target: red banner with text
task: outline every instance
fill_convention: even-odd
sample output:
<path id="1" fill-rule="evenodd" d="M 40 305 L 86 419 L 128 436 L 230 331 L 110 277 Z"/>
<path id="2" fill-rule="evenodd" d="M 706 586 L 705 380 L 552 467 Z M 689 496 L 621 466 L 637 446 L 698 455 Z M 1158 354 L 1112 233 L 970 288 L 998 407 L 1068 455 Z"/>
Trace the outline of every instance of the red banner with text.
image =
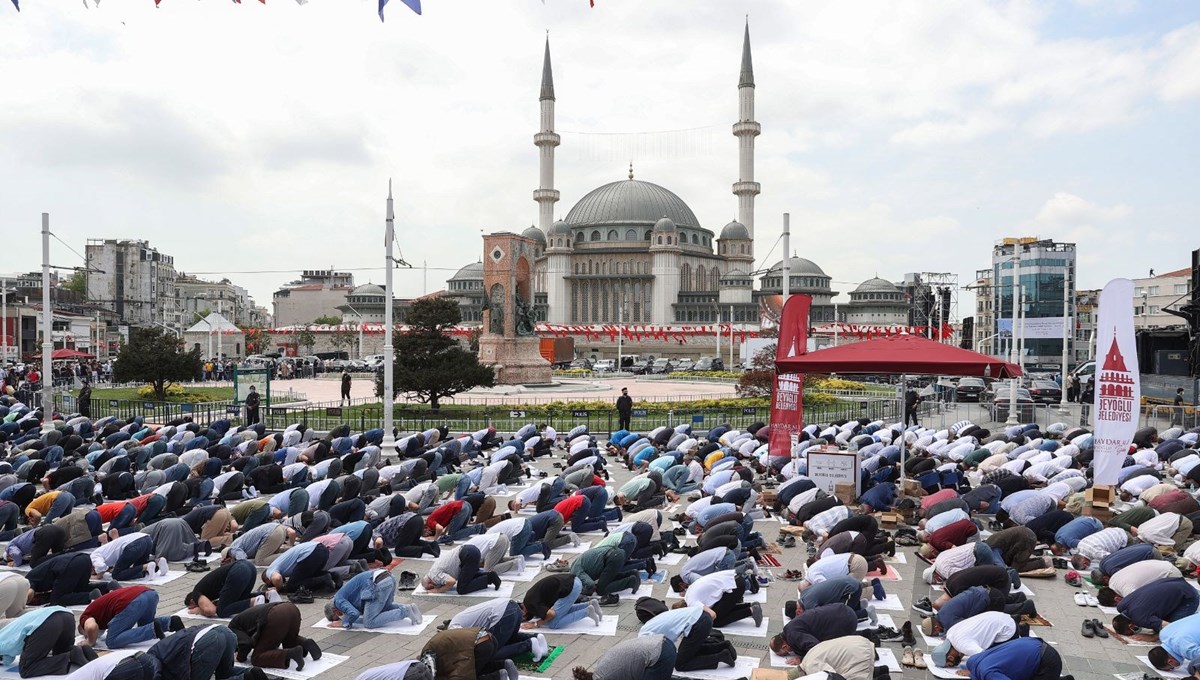
<path id="1" fill-rule="evenodd" d="M 777 371 L 772 392 L 770 420 L 769 456 L 790 457 L 794 438 L 803 426 L 803 375 L 795 373 L 781 373 Z M 776 361 L 805 354 L 807 350 L 809 313 L 813 299 L 807 295 L 791 295 L 784 304 L 779 327 L 779 339 L 776 350 Z"/>

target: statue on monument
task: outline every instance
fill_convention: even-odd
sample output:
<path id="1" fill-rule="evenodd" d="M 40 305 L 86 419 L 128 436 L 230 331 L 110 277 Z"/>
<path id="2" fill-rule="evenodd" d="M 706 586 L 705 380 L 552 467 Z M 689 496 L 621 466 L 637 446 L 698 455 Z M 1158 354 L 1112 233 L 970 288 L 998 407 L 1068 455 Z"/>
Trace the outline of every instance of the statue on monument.
<path id="1" fill-rule="evenodd" d="M 483 302 L 483 310 L 490 312 L 489 334 L 502 336 L 505 335 L 504 322 L 504 311 L 503 288 L 497 284 L 492 289 L 490 296 L 485 296 Z"/>
<path id="2" fill-rule="evenodd" d="M 536 335 L 532 306 L 523 299 L 519 293 L 514 295 L 515 301 L 515 308 L 514 315 L 516 336 L 520 337 L 528 337 Z"/>

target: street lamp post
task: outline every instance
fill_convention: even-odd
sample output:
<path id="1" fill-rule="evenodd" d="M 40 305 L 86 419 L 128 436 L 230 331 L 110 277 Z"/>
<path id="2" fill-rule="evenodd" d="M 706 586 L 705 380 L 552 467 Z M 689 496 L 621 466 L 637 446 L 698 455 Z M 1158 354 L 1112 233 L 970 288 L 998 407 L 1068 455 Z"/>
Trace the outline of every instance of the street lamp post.
<path id="1" fill-rule="evenodd" d="M 348 303 L 346 303 L 346 307 L 352 311 L 358 318 L 358 358 L 361 360 L 364 354 L 364 340 L 363 331 L 364 317 L 358 310 Z"/>
<path id="2" fill-rule="evenodd" d="M 393 430 L 394 416 L 394 384 L 393 365 L 394 361 L 393 326 L 394 321 L 393 310 L 393 272 L 394 212 L 391 182 L 389 179 L 389 191 L 386 203 L 385 224 L 385 340 L 383 349 L 384 357 L 383 394 L 381 398 L 383 403 L 383 427 L 384 431 L 381 448 L 385 456 L 391 455 L 395 448 L 395 438 Z"/>
<path id="3" fill-rule="evenodd" d="M 50 248 L 49 213 L 42 213 L 42 307 L 43 331 L 42 354 L 42 372 L 43 392 L 42 399 L 43 421 L 42 430 L 48 432 L 54 429 L 53 418 L 53 389 L 52 356 L 53 350 L 50 268 L 49 256 Z"/>
<path id="4" fill-rule="evenodd" d="M 1013 337 L 1010 343 L 1010 364 L 1018 364 L 1017 329 L 1017 318 L 1020 305 L 1019 297 L 1020 281 L 1020 244 L 1014 242 L 1013 247 L 1012 308 Z M 1006 424 L 1011 425 L 1019 424 L 1017 413 L 1017 397 L 1018 381 L 1015 376 L 1010 379 L 1009 410 Z"/>
<path id="5" fill-rule="evenodd" d="M 1071 273 L 1069 265 L 1064 268 L 1063 283 L 1063 312 L 1060 387 L 1060 409 L 1064 410 L 1068 407 L 1067 390 L 1068 353 L 1069 349 L 1070 327 L 1070 292 L 1072 288 L 1070 284 Z"/>

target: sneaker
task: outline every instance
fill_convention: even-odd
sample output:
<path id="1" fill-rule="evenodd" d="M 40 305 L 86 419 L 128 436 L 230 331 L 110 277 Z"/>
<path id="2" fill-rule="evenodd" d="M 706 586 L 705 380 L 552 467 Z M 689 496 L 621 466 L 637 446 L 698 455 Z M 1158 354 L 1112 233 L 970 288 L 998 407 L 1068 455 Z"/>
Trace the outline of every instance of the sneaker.
<path id="1" fill-rule="evenodd" d="M 1082 577 L 1080 573 L 1074 570 L 1071 570 L 1066 573 L 1064 577 L 1065 582 L 1070 586 L 1078 588 L 1082 586 Z"/>
<path id="2" fill-rule="evenodd" d="M 902 644 L 907 647 L 912 647 L 916 645 L 916 641 L 913 632 L 911 621 L 906 621 L 902 626 L 901 630 L 902 640 Z"/>
<path id="3" fill-rule="evenodd" d="M 926 616 L 934 616 L 934 609 L 930 600 L 927 596 L 912 605 L 912 608 L 916 611 Z"/>
<path id="4" fill-rule="evenodd" d="M 1071 565 L 1068 560 L 1062 557 L 1052 557 L 1052 566 L 1057 569 L 1069 569 Z"/>
<path id="5" fill-rule="evenodd" d="M 614 593 L 610 593 L 600 598 L 598 602 L 600 606 L 613 606 L 619 604 L 619 596 Z"/>
<path id="6" fill-rule="evenodd" d="M 914 651 L 912 646 L 904 646 L 903 653 L 901 660 L 901 665 L 912 667 L 914 664 Z"/>
<path id="7" fill-rule="evenodd" d="M 880 626 L 873 632 L 882 640 L 890 640 L 902 637 L 902 632 L 888 626 Z"/>
<path id="8" fill-rule="evenodd" d="M 1073 599 L 1076 605 L 1085 607 L 1088 606 L 1087 595 L 1083 591 L 1079 591 L 1074 594 Z"/>
<path id="9" fill-rule="evenodd" d="M 918 648 L 913 650 L 913 666 L 919 669 L 927 669 L 927 664 L 924 658 L 924 654 L 922 650 Z"/>

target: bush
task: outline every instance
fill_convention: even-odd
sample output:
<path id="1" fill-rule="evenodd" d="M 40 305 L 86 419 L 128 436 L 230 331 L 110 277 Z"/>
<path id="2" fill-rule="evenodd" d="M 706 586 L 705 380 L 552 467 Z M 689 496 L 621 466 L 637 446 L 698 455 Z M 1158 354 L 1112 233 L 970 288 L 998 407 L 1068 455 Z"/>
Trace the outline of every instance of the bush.
<path id="1" fill-rule="evenodd" d="M 674 377 L 683 377 L 719 379 L 739 379 L 742 374 L 738 372 L 724 371 L 674 371 L 667 375 Z"/>
<path id="2" fill-rule="evenodd" d="M 164 389 L 166 401 L 178 403 L 205 403 L 218 400 L 210 394 L 188 392 L 181 386 L 173 383 L 167 385 Z M 157 400 L 153 386 L 147 385 L 137 389 L 136 395 L 139 399 L 148 400 Z"/>
<path id="3" fill-rule="evenodd" d="M 848 390 L 860 391 L 866 389 L 866 385 L 860 382 L 837 378 L 823 377 L 817 377 L 812 386 L 818 389 L 827 390 Z"/>

